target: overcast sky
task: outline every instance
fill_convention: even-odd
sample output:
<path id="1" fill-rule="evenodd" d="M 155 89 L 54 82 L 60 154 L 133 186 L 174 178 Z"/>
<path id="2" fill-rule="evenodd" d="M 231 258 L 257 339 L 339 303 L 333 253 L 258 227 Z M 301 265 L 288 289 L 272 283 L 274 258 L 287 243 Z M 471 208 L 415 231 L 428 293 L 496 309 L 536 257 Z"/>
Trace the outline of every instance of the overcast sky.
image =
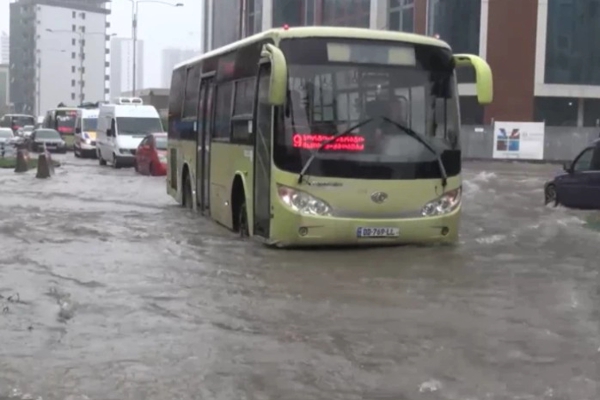
<path id="1" fill-rule="evenodd" d="M 199 49 L 201 41 L 201 12 L 203 0 L 164 0 L 173 4 L 179 2 L 184 3 L 184 7 L 177 8 L 155 3 L 143 3 L 139 5 L 139 13 L 138 36 L 140 40 L 144 40 L 145 54 L 144 78 L 146 87 L 155 87 L 161 85 L 160 71 L 161 67 L 161 50 L 166 47 L 175 47 Z M 123 37 L 131 37 L 131 2 L 127 0 L 112 0 L 111 31 L 109 31 Z M 9 6 L 10 0 L 0 0 L 0 30 L 9 33 Z M 70 27 L 70 21 L 65 21 Z"/>

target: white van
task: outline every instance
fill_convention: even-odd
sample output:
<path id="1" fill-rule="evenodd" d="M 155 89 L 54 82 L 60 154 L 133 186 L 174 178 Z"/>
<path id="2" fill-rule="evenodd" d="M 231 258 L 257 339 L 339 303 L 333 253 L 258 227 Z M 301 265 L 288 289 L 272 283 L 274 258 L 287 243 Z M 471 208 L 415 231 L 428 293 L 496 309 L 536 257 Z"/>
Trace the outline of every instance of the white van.
<path id="1" fill-rule="evenodd" d="M 95 156 L 96 154 L 97 129 L 99 113 L 99 108 L 83 108 L 78 110 L 77 117 L 75 124 L 75 132 L 73 150 L 75 157 Z"/>
<path id="2" fill-rule="evenodd" d="M 100 105 L 100 111 L 98 119 L 97 140 L 97 155 L 100 165 L 110 164 L 117 168 L 134 165 L 135 153 L 140 142 L 149 134 L 164 132 L 160 116 L 156 108 L 150 105 L 144 105 L 140 98 L 119 98 L 115 100 L 120 104 L 106 104 Z"/>

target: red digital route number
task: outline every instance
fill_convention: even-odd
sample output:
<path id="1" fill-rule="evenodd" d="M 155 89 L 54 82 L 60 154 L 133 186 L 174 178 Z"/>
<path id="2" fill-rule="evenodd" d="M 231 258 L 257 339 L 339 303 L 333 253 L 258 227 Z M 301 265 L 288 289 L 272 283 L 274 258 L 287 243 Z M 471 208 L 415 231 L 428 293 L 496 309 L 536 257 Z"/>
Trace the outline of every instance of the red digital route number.
<path id="1" fill-rule="evenodd" d="M 323 150 L 334 151 L 344 151 L 357 152 L 364 151 L 365 145 L 365 137 L 354 135 L 348 135 L 339 138 L 335 141 L 325 146 Z M 307 149 L 311 150 L 319 148 L 322 144 L 324 142 L 333 138 L 333 135 L 315 134 L 294 134 L 292 138 L 293 146 L 295 148 Z"/>

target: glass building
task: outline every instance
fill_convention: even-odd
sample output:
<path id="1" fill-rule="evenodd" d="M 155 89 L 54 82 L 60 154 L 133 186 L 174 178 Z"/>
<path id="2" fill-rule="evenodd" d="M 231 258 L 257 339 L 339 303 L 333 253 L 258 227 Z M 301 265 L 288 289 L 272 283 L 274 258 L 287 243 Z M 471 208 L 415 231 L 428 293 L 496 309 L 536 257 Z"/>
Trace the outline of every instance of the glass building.
<path id="1" fill-rule="evenodd" d="M 494 103 L 484 109 L 476 102 L 473 72 L 463 69 L 458 74 L 462 119 L 465 124 L 487 124 L 492 120 L 545 121 L 547 125 L 576 126 L 600 126 L 600 27 L 600 0 L 518 0 L 519 8 L 515 8 L 513 1 L 504 0 L 232 0 L 205 0 L 205 49 L 216 48 L 264 30 L 285 25 L 294 26 L 322 25 L 394 30 L 438 36 L 452 47 L 454 52 L 478 54 L 488 60 L 494 72 L 496 91 Z"/>

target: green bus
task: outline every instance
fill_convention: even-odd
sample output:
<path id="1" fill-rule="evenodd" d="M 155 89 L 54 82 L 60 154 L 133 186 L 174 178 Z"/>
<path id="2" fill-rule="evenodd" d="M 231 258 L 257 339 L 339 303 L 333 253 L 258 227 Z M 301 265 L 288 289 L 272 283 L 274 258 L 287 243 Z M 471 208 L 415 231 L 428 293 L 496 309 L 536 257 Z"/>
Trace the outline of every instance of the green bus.
<path id="1" fill-rule="evenodd" d="M 446 43 L 436 38 L 399 32 L 333 27 L 300 27 L 268 30 L 197 57 L 174 67 L 169 103 L 167 192 L 182 205 L 195 210 L 228 228 L 272 246 L 284 247 L 429 243 L 452 243 L 458 240 L 462 193 L 459 101 L 455 69 L 462 67 L 474 68 L 478 101 L 488 105 L 492 100 L 492 74 L 488 64 L 476 55 L 454 54 Z"/>

